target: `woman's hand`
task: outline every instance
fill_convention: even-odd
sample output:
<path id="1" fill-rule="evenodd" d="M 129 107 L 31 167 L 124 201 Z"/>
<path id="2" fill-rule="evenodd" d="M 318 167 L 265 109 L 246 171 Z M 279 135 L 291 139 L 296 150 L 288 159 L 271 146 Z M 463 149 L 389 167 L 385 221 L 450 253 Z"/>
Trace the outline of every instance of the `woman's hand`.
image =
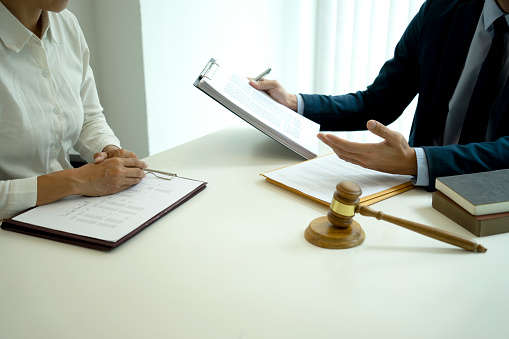
<path id="1" fill-rule="evenodd" d="M 116 146 L 112 145 L 108 145 L 101 151 L 103 152 L 99 152 L 94 155 L 94 163 L 99 163 L 106 159 L 111 158 L 117 157 L 122 158 L 134 158 L 138 159 L 137 155 L 134 152 L 123 149 L 121 149 Z"/>
<path id="2" fill-rule="evenodd" d="M 146 163 L 138 159 L 136 155 L 132 152 L 120 149 L 114 146 L 116 149 L 106 149 L 101 152 L 96 154 L 95 163 L 87 164 L 77 168 L 64 170 L 37 177 L 37 198 L 36 205 L 44 205 L 61 199 L 71 195 L 101 196 L 116 193 L 126 189 L 140 182 L 146 175 L 143 170 L 148 167 Z"/>
<path id="3" fill-rule="evenodd" d="M 148 168 L 146 163 L 134 157 L 110 157 L 94 164 L 88 164 L 75 169 L 75 182 L 78 194 L 90 196 L 99 196 L 111 194 L 124 190 L 140 182 L 146 175 L 143 169 Z"/>

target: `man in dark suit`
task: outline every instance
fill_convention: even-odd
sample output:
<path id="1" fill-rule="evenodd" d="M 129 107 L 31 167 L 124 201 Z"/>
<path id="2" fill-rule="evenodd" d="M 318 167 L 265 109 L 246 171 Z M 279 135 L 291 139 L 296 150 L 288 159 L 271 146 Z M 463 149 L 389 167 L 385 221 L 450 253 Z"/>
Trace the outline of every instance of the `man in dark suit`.
<path id="1" fill-rule="evenodd" d="M 251 86 L 265 91 L 279 102 L 320 124 L 322 130 L 340 130 L 344 131 L 361 130 L 366 128 L 385 140 L 379 144 L 366 144 L 350 142 L 333 135 L 318 134 L 319 139 L 331 147 L 341 159 L 369 168 L 390 173 L 416 175 L 417 184 L 433 189 L 436 177 L 509 168 L 509 86 L 506 82 L 509 72 L 507 23 L 509 19 L 509 0 L 427 0 L 406 29 L 396 48 L 394 58 L 386 62 L 372 85 L 363 91 L 339 96 L 288 94 L 276 80 L 251 81 Z M 408 143 L 402 135 L 383 126 L 396 120 L 418 93 L 419 98 Z M 488 65 L 496 65 L 495 80 L 487 80 L 488 85 L 481 84 L 481 79 L 486 79 L 483 63 L 498 45 L 501 61 L 488 61 Z"/>

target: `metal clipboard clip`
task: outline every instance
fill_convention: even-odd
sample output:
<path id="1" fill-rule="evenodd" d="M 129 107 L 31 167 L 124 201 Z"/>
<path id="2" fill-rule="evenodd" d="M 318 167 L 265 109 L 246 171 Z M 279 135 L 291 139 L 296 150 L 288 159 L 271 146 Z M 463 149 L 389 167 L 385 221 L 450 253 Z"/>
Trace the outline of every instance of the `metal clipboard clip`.
<path id="1" fill-rule="evenodd" d="M 213 77 L 219 66 L 215 59 L 211 58 L 204 68 L 200 74 L 198 78 L 200 80 L 203 78 L 207 78 L 211 80 L 212 80 Z"/>

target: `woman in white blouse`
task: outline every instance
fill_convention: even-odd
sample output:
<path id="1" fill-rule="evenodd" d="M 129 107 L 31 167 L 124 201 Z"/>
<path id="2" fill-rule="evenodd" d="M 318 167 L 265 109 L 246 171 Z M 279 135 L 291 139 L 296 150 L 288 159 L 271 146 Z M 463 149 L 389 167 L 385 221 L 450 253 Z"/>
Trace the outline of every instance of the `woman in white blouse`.
<path id="1" fill-rule="evenodd" d="M 66 8 L 70 0 L 0 0 L 0 221 L 33 206 L 47 204 L 71 195 L 101 196 L 118 192 L 140 182 L 145 176 L 143 169 L 148 166 L 133 153 L 120 148 L 120 143 L 106 122 L 99 101 L 92 71 L 89 65 L 89 51 L 82 32 L 76 19 Z M 88 163 L 80 168 L 71 168 L 69 153 L 73 146 Z"/>

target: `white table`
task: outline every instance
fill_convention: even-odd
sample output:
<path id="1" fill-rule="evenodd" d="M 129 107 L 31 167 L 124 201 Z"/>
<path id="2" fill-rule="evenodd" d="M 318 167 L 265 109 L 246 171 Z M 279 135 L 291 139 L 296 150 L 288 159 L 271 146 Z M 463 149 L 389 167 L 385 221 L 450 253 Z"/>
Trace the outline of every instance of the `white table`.
<path id="1" fill-rule="evenodd" d="M 260 173 L 302 161 L 300 157 L 249 126 L 226 129 L 147 158 L 150 167 L 209 182 L 204 191 L 112 252 L 102 252 L 0 230 L 0 338 L 205 338 L 209 339 L 300 338 L 509 338 L 509 234 L 475 239 L 489 249 L 486 254 L 472 253 L 420 235 L 391 224 L 357 215 L 355 219 L 361 224 L 366 234 L 366 240 L 361 246 L 346 250 L 327 250 L 308 244 L 303 235 L 310 221 L 327 213 L 327 208 L 264 181 Z M 432 225 L 470 237 L 474 236 L 432 208 L 430 193 L 415 189 L 371 206 L 390 214 Z"/>

